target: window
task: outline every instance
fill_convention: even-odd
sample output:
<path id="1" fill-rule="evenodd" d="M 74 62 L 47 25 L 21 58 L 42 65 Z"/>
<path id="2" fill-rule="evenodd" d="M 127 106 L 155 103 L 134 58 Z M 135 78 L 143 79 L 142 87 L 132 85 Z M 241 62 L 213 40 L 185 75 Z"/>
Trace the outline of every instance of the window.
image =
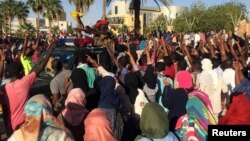
<path id="1" fill-rule="evenodd" d="M 148 24 L 146 23 L 147 21 L 147 17 L 145 12 L 143 15 L 143 19 L 144 25 Z"/>
<path id="2" fill-rule="evenodd" d="M 115 14 L 118 14 L 118 6 L 115 6 Z"/>
<path id="3" fill-rule="evenodd" d="M 176 17 L 180 16 L 179 15 L 179 13 L 176 13 Z"/>

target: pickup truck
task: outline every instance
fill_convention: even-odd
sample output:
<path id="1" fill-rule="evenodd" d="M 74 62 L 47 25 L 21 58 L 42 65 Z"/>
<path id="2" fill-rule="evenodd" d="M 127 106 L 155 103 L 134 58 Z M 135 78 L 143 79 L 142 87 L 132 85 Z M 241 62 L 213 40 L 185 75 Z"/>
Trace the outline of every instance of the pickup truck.
<path id="1" fill-rule="evenodd" d="M 72 70 L 77 67 L 78 60 L 78 56 L 86 54 L 91 56 L 93 59 L 97 60 L 98 64 L 100 64 L 106 69 L 109 71 L 112 71 L 112 64 L 106 48 L 99 47 L 91 48 L 87 48 L 69 47 L 60 47 L 54 49 L 51 55 L 51 58 L 59 59 L 60 60 L 66 65 L 68 69 Z M 37 77 L 36 83 L 34 85 L 31 89 L 31 95 L 42 94 L 49 96 L 51 95 L 50 88 L 50 81 L 51 81 L 53 77 L 50 73 L 48 68 L 45 68 Z M 42 62 L 45 56 L 46 52 L 39 58 L 38 64 Z M 35 68 L 38 66 L 36 65 L 33 67 Z"/>

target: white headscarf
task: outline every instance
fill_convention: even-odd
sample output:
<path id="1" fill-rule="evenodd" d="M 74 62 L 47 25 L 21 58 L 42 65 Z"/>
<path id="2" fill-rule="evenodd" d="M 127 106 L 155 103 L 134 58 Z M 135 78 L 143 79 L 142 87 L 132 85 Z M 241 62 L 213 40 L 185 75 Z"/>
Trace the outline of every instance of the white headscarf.
<path id="1" fill-rule="evenodd" d="M 217 89 L 219 83 L 219 79 L 216 72 L 214 71 L 212 67 L 213 67 L 213 65 L 211 61 L 212 60 L 210 60 L 206 58 L 201 61 L 202 67 L 203 72 L 206 72 L 212 77 L 213 81 L 213 85 L 214 89 Z"/>

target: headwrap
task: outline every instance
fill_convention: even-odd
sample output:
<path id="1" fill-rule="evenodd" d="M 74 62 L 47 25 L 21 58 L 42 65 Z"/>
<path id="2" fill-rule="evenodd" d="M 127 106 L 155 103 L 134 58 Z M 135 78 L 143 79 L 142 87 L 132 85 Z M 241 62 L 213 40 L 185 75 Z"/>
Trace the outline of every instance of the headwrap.
<path id="1" fill-rule="evenodd" d="M 148 65 L 148 66 L 145 73 L 143 77 L 145 83 L 147 84 L 148 88 L 153 89 L 155 89 L 157 82 L 157 77 L 154 67 L 152 65 Z"/>
<path id="2" fill-rule="evenodd" d="M 139 94 L 138 89 L 138 82 L 139 84 L 138 80 L 139 82 L 137 75 L 131 72 L 127 74 L 126 73 L 125 80 L 124 79 L 126 87 L 126 92 L 129 97 L 132 104 L 134 104 L 137 96 Z"/>
<path id="3" fill-rule="evenodd" d="M 50 140 L 66 140 L 70 141 L 73 140 L 71 133 L 64 127 L 63 123 L 62 123 L 53 116 L 52 107 L 51 103 L 49 101 L 45 96 L 40 94 L 40 95 L 33 96 L 26 104 L 24 111 L 25 115 L 25 120 L 23 124 L 21 125 L 20 129 L 16 130 L 12 136 L 13 137 L 17 140 L 32 141 L 37 140 L 41 141 Z M 22 135 L 23 139 L 21 139 L 20 134 Z"/>
<path id="4" fill-rule="evenodd" d="M 69 93 L 65 102 L 65 108 L 62 112 L 63 117 L 67 120 L 67 122 L 74 126 L 76 126 L 82 123 L 84 119 L 88 112 L 87 108 L 86 110 L 85 93 L 79 88 L 73 88 Z"/>
<path id="5" fill-rule="evenodd" d="M 144 107 L 142 111 L 140 122 L 141 131 L 142 131 L 141 135 L 136 138 L 136 140 L 138 140 L 143 137 L 145 137 L 151 139 L 161 139 L 165 137 L 168 134 L 169 130 L 169 121 L 167 117 L 166 113 L 162 107 L 157 103 L 155 102 L 150 102 L 152 103 L 147 103 Z"/>
<path id="6" fill-rule="evenodd" d="M 244 93 L 248 98 L 250 101 L 250 89 L 249 84 L 250 86 L 250 80 L 245 78 L 240 82 L 240 85 L 236 86 L 234 89 L 235 92 L 240 93 Z"/>
<path id="7" fill-rule="evenodd" d="M 207 137 L 208 125 L 213 125 L 217 123 L 213 114 L 211 102 L 210 101 L 208 95 L 201 91 L 196 90 L 189 93 L 189 99 L 187 102 L 186 106 L 187 114 L 179 118 L 176 125 L 176 131 L 178 135 L 181 139 L 185 138 L 189 139 L 192 138 L 196 138 L 196 140 L 203 140 L 203 141 L 207 140 Z"/>
<path id="8" fill-rule="evenodd" d="M 97 109 L 92 110 L 87 117 L 84 122 L 85 128 L 85 130 L 84 141 L 117 141 L 114 136 L 112 132 L 112 130 L 107 116 L 104 111 L 100 110 L 102 109 L 97 108 Z"/>
<path id="9" fill-rule="evenodd" d="M 100 86 L 101 94 L 99 102 L 98 107 L 108 109 L 119 108 L 121 103 L 120 97 L 118 93 L 115 90 L 116 82 L 115 78 L 114 78 L 110 76 L 106 76 L 104 77 L 103 77 L 100 83 Z"/>
<path id="10" fill-rule="evenodd" d="M 210 60 L 206 58 L 201 61 L 202 67 L 203 72 L 207 72 L 212 78 L 213 82 L 213 85 L 214 89 L 217 89 L 219 82 L 219 80 L 216 72 L 212 69 L 213 65 L 211 61 L 212 60 Z"/>
<path id="11" fill-rule="evenodd" d="M 178 83 L 179 87 L 180 88 L 184 88 L 188 89 L 192 87 L 193 86 L 192 75 L 187 71 L 179 71 L 176 75 L 176 79 Z"/>
<path id="12" fill-rule="evenodd" d="M 71 75 L 70 77 L 73 84 L 73 88 L 81 88 L 83 92 L 87 93 L 89 89 L 88 85 L 87 76 L 84 70 L 80 68 L 76 68 L 78 69 L 73 70 Z"/>

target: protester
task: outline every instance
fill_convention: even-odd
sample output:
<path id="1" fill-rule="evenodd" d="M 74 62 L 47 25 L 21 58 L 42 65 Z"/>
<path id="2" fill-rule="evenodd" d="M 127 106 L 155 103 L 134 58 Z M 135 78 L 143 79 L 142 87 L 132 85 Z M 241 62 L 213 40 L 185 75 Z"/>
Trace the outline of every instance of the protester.
<path id="1" fill-rule="evenodd" d="M 52 106 L 48 99 L 43 95 L 36 95 L 29 99 L 25 106 L 24 112 L 25 116 L 25 118 L 24 122 L 20 127 L 18 130 L 16 130 L 8 140 L 11 141 L 24 141 L 43 140 L 66 141 L 71 141 L 75 140 L 72 137 L 70 132 L 64 127 L 63 123 L 62 123 L 53 116 L 53 111 Z"/>
<path id="2" fill-rule="evenodd" d="M 79 55 L 78 60 L 79 63 L 78 64 L 77 68 L 81 68 L 82 69 L 86 72 L 88 84 L 89 88 L 94 88 L 94 81 L 96 77 L 96 73 L 92 67 L 89 67 L 87 59 L 87 56 L 83 55 L 84 56 Z"/>
<path id="3" fill-rule="evenodd" d="M 58 118 L 62 120 L 65 126 L 70 130 L 73 135 L 75 140 L 78 141 L 83 141 L 84 129 L 84 120 L 86 117 L 88 113 L 88 111 L 86 107 L 86 103 L 85 94 L 80 88 L 74 88 L 69 92 L 66 100 L 65 101 L 65 107 L 63 111 L 61 113 Z"/>
<path id="4" fill-rule="evenodd" d="M 173 132 L 169 131 L 169 121 L 167 117 L 167 114 L 165 113 L 163 108 L 155 102 L 150 102 L 152 103 L 147 103 L 143 108 L 140 122 L 140 126 L 142 131 L 141 135 L 140 135 L 134 140 L 139 141 L 148 141 L 152 140 L 163 141 L 178 141 L 177 137 L 175 136 Z"/>
<path id="5" fill-rule="evenodd" d="M 188 95 L 193 89 L 192 78 L 191 74 L 187 71 L 179 71 L 176 75 L 176 88 L 171 91 L 164 91 L 168 93 L 164 93 L 163 95 L 162 102 L 165 107 L 168 108 L 169 112 L 168 111 L 168 116 L 170 124 L 170 131 L 174 131 L 176 122 L 177 122 L 178 118 L 186 114 L 186 104 L 188 99 Z"/>
<path id="6" fill-rule="evenodd" d="M 92 110 L 87 117 L 84 123 L 85 127 L 84 141 L 117 141 L 117 140 L 114 136 L 113 132 L 112 131 L 108 117 L 104 111 L 100 109 L 97 108 L 97 109 Z"/>
<path id="7" fill-rule="evenodd" d="M 208 94 L 209 98 L 211 101 L 213 109 L 213 110 L 218 122 L 218 116 L 222 109 L 221 108 L 221 92 L 226 93 L 228 90 L 227 86 L 223 80 L 221 75 L 220 77 L 212 68 L 212 64 L 213 65 L 210 59 L 208 59 L 206 58 L 201 61 L 202 67 L 202 72 L 198 75 L 197 79 L 196 83 L 197 82 L 198 89 Z"/>
<path id="8" fill-rule="evenodd" d="M 24 110 L 25 103 L 26 103 L 29 97 L 29 91 L 32 85 L 35 83 L 36 77 L 45 67 L 52 52 L 55 46 L 55 43 L 51 43 L 49 50 L 45 57 L 45 58 L 41 64 L 34 70 L 29 74 L 25 76 L 23 76 L 23 68 L 21 64 L 19 63 L 13 63 L 10 67 L 12 79 L 11 82 L 2 87 L 1 86 L 3 96 L 4 98 L 4 104 L 7 110 L 6 112 L 8 115 L 7 128 L 8 132 L 11 133 L 19 127 L 20 125 L 24 120 L 24 118 L 22 114 Z"/>
<path id="9" fill-rule="evenodd" d="M 204 141 L 207 140 L 208 132 L 208 125 L 212 125 L 216 124 L 215 116 L 214 116 L 211 103 L 209 98 L 208 95 L 201 91 L 194 90 L 194 91 L 189 94 L 189 97 L 186 106 L 187 114 L 179 118 L 176 125 L 176 132 L 178 135 L 181 141 L 190 140 L 200 140 Z"/>

